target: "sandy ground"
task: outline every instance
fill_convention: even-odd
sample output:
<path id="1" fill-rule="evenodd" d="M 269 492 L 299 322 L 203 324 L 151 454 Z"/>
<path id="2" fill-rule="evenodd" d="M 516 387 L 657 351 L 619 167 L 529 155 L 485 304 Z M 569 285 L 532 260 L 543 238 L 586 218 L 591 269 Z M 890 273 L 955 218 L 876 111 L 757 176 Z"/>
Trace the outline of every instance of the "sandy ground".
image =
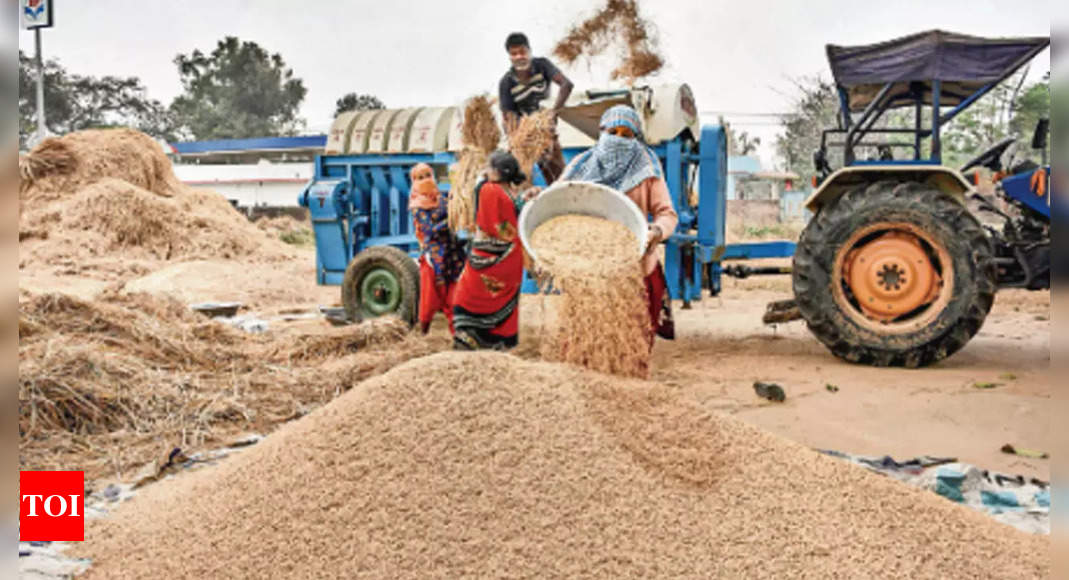
<path id="1" fill-rule="evenodd" d="M 866 455 L 890 455 L 900 460 L 922 455 L 955 458 L 988 469 L 1050 480 L 1050 461 L 1004 454 L 999 450 L 1006 442 L 1027 449 L 1050 450 L 1053 443 L 1050 427 L 1052 385 L 1046 372 L 1050 361 L 1049 292 L 1004 291 L 1000 295 L 981 332 L 961 351 L 941 363 L 922 369 L 875 368 L 847 363 L 835 358 L 810 334 L 801 320 L 773 328 L 760 323 L 767 302 L 790 297 L 789 275 L 744 280 L 725 279 L 722 296 L 694 303 L 689 311 L 675 303 L 676 341 L 658 341 L 654 354 L 653 379 L 693 393 L 711 409 L 726 413 L 808 446 Z M 757 380 L 781 384 L 787 393 L 786 403 L 771 403 L 757 397 L 751 385 Z M 524 325 L 531 335 L 539 331 L 539 297 L 525 297 Z M 992 389 L 975 388 L 975 383 L 997 383 Z M 829 383 L 840 388 L 836 393 L 825 388 Z"/>
<path id="2" fill-rule="evenodd" d="M 768 328 L 759 321 L 768 301 L 790 297 L 789 276 L 725 280 L 721 297 L 703 299 L 687 311 L 675 303 L 677 341 L 657 341 L 652 378 L 692 393 L 708 406 L 809 446 L 858 454 L 891 455 L 900 460 L 920 455 L 949 456 L 993 470 L 1050 479 L 1049 461 L 1002 454 L 999 449 L 1006 443 L 1029 449 L 1051 450 L 1051 385 L 1045 372 L 1050 360 L 1049 292 L 1002 291 L 980 334 L 952 358 L 925 369 L 882 369 L 845 363 L 832 356 L 811 336 L 801 321 Z M 317 306 L 339 304 L 340 288 L 317 286 L 314 281 L 314 250 L 303 249 L 300 261 L 282 264 L 244 264 L 222 261 L 181 262 L 124 283 L 125 289 L 170 294 L 186 302 L 243 301 L 253 313 L 265 315 L 314 310 Z M 24 271 L 19 276 L 22 288 L 69 292 L 88 298 L 108 286 L 97 280 Z M 542 319 L 541 297 L 523 296 L 520 356 L 535 357 Z M 758 379 L 782 384 L 788 399 L 780 405 L 756 397 L 751 384 Z M 431 333 L 446 335 L 444 320 L 439 316 Z M 302 321 L 306 329 L 330 327 L 320 321 Z M 992 389 L 976 389 L 976 382 L 1000 384 Z M 838 393 L 826 390 L 828 383 L 839 387 Z"/>
<path id="3" fill-rule="evenodd" d="M 916 370 L 876 368 L 851 364 L 833 358 L 799 321 L 772 330 L 759 322 L 766 302 L 786 295 L 766 290 L 728 291 L 719 299 L 707 300 L 677 314 L 677 340 L 656 345 L 653 378 L 694 392 L 709 406 L 809 446 L 858 454 L 889 455 L 902 459 L 920 455 L 949 456 L 989 469 L 1049 479 L 1049 460 L 1027 459 L 999 452 L 1006 442 L 1024 448 L 1050 450 L 1051 386 L 1045 371 L 1049 364 L 1049 293 L 1007 292 L 1001 296 L 981 332 L 959 353 L 932 367 Z M 755 395 L 751 386 L 755 380 L 776 382 L 784 387 L 788 399 L 782 404 L 766 402 Z M 992 389 L 976 389 L 976 382 L 1002 384 Z M 838 393 L 827 390 L 827 384 L 838 386 Z"/>

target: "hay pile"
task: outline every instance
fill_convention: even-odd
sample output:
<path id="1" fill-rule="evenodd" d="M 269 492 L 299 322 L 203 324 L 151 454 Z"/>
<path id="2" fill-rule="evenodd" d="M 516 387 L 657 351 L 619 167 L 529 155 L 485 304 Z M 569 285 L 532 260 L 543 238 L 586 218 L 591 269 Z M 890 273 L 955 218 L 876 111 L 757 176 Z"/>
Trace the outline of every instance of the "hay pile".
<path id="1" fill-rule="evenodd" d="M 451 173 L 451 187 L 448 208 L 448 220 L 451 231 L 472 230 L 475 223 L 474 188 L 482 172 L 485 168 L 490 154 L 497 148 L 501 138 L 501 131 L 494 118 L 489 97 L 484 94 L 470 98 L 463 112 L 462 134 L 463 149 L 458 154 L 456 167 Z"/>
<path id="2" fill-rule="evenodd" d="M 130 129 L 88 130 L 46 140 L 20 160 L 21 187 L 20 252 L 24 265 L 57 267 L 63 275 L 91 271 L 107 279 L 114 279 L 115 259 L 146 262 L 142 271 L 161 261 L 214 258 L 277 261 L 294 257 L 286 245 L 257 229 L 218 193 L 190 189 L 175 179 L 170 164 L 159 145 L 146 135 Z"/>
<path id="3" fill-rule="evenodd" d="M 308 229 L 308 220 L 301 220 L 289 215 L 280 215 L 272 217 L 261 217 L 253 222 L 258 228 L 275 236 L 280 236 L 289 233 Z"/>
<path id="4" fill-rule="evenodd" d="M 580 24 L 573 26 L 565 37 L 555 46 L 554 55 L 566 64 L 572 64 L 581 56 L 593 57 L 604 52 L 616 38 L 623 41 L 623 49 L 618 66 L 612 72 L 612 79 L 624 79 L 628 84 L 632 84 L 638 79 L 655 74 L 664 66 L 664 60 L 658 50 L 652 23 L 640 17 L 636 0 L 607 0 L 606 4 L 595 14 Z"/>
<path id="5" fill-rule="evenodd" d="M 82 469 L 92 476 L 121 474 L 155 457 L 163 447 L 204 445 L 236 431 L 265 430 L 335 396 L 354 373 L 360 377 L 434 350 L 418 341 L 404 343 L 407 327 L 399 321 L 386 319 L 307 336 L 281 332 L 274 336 L 248 335 L 190 311 L 184 304 L 159 296 L 108 292 L 92 303 L 61 294 L 30 295 L 24 292 L 19 301 L 19 420 L 21 464 L 23 469 Z M 338 360 L 334 373 L 323 370 L 324 361 Z"/>
<path id="6" fill-rule="evenodd" d="M 1024 534 L 946 500 L 801 447 L 727 417 L 711 415 L 663 385 L 607 377 L 549 363 L 526 363 L 507 354 L 443 353 L 413 361 L 363 383 L 316 413 L 286 426 L 251 449 L 220 464 L 148 488 L 106 520 L 93 521 L 74 553 L 94 559 L 86 578 L 542 578 L 837 578 L 888 577 L 920 579 L 977 578 L 1043 578 L 1050 570 L 1049 540 Z"/>
<path id="7" fill-rule="evenodd" d="M 308 219 L 301 220 L 289 215 L 281 215 L 273 217 L 263 217 L 253 222 L 258 228 L 273 237 L 291 245 L 301 246 L 314 244 L 315 238 Z"/>
<path id="8" fill-rule="evenodd" d="M 542 110 L 522 118 L 517 126 L 509 135 L 508 142 L 510 151 L 517 160 L 523 172 L 528 176 L 528 180 L 520 187 L 525 188 L 531 185 L 534 167 L 537 161 L 552 147 L 555 133 L 555 121 L 553 112 L 546 110 Z"/>
<path id="9" fill-rule="evenodd" d="M 530 243 L 538 258 L 538 267 L 551 278 L 553 287 L 561 293 L 546 323 L 549 330 L 541 344 L 541 355 L 547 360 L 570 363 L 608 374 L 645 378 L 649 375 L 651 351 L 649 347 L 652 331 L 648 313 L 643 273 L 635 251 L 637 243 L 633 234 L 621 224 L 596 217 L 570 215 L 553 218 L 542 224 L 533 232 Z"/>

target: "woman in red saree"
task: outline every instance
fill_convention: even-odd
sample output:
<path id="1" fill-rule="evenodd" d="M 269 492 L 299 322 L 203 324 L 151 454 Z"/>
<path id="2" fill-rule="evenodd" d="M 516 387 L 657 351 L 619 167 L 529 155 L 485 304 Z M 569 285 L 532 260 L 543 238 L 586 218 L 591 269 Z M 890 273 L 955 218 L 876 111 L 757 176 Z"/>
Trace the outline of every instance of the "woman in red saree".
<path id="1" fill-rule="evenodd" d="M 519 298 L 523 275 L 523 251 L 518 232 L 518 216 L 522 202 L 516 187 L 527 180 L 517 161 L 507 152 L 499 151 L 491 155 L 486 179 L 476 185 L 475 197 L 476 225 L 468 258 L 455 289 L 453 306 L 454 346 L 457 350 L 493 349 L 504 350 L 516 346 L 518 339 Z"/>

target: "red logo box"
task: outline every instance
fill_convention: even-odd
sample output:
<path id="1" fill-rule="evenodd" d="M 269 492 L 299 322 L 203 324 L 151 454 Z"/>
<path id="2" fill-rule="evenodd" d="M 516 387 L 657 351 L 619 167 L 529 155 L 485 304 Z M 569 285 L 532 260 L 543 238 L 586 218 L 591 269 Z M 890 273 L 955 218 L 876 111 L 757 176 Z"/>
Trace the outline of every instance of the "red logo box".
<path id="1" fill-rule="evenodd" d="M 80 471 L 20 471 L 20 541 L 84 541 L 84 473 Z"/>

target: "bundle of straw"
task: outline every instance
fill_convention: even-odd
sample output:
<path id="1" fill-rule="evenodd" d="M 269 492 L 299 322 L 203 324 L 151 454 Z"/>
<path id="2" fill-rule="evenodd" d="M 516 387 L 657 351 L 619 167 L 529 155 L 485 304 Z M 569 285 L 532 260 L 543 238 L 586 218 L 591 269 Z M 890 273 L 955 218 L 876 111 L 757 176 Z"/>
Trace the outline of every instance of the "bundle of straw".
<path id="1" fill-rule="evenodd" d="M 56 138 L 50 138 L 45 140 L 28 154 L 19 156 L 20 187 L 24 190 L 30 186 L 37 180 L 49 175 L 69 175 L 78 169 L 78 159 L 66 142 Z"/>
<path id="2" fill-rule="evenodd" d="M 467 147 L 458 154 L 458 161 L 451 177 L 451 188 L 448 209 L 448 220 L 450 228 L 453 232 L 464 230 L 471 231 L 475 223 L 474 188 L 488 162 L 489 153 L 474 147 Z"/>
<path id="3" fill-rule="evenodd" d="M 484 94 L 470 98 L 463 113 L 462 135 L 463 149 L 458 156 L 458 161 L 451 177 L 451 189 L 448 208 L 448 218 L 450 227 L 453 231 L 470 230 L 475 226 L 474 187 L 491 153 L 497 148 L 501 138 L 501 132 L 494 118 L 489 97 Z"/>
<path id="4" fill-rule="evenodd" d="M 553 145 L 555 124 L 552 111 L 543 110 L 522 118 L 517 127 L 509 136 L 509 149 L 517 160 L 523 172 L 529 177 L 524 186 L 530 185 L 534 165 Z"/>
<path id="5" fill-rule="evenodd" d="M 462 131 L 462 140 L 465 147 L 473 147 L 489 153 L 496 149 L 501 139 L 501 133 L 493 114 L 489 97 L 485 95 L 478 95 L 469 100 L 464 111 Z"/>
<path id="6" fill-rule="evenodd" d="M 639 78 L 654 74 L 664 66 L 664 59 L 657 53 L 657 44 L 651 33 L 653 25 L 639 15 L 636 0 L 608 0 L 596 14 L 572 28 L 554 49 L 554 55 L 567 64 L 572 64 L 581 56 L 591 57 L 602 53 L 614 38 L 621 37 L 625 45 L 625 57 L 612 73 L 612 79 L 624 79 L 631 85 Z"/>

